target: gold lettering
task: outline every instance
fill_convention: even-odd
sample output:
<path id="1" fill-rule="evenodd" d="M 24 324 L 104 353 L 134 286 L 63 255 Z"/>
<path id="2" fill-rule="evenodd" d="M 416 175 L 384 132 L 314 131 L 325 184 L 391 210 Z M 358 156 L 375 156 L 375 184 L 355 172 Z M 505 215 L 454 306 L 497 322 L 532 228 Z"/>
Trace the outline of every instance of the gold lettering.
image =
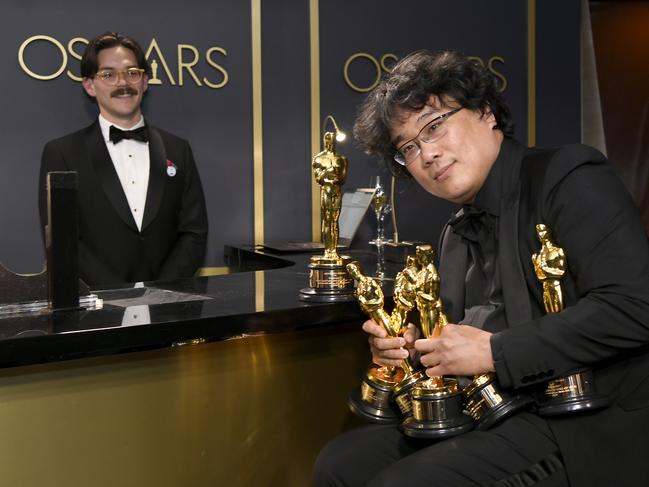
<path id="1" fill-rule="evenodd" d="M 353 90 L 361 93 L 371 91 L 379 84 L 382 72 L 390 73 L 395 65 L 399 60 L 398 56 L 392 53 L 386 53 L 379 60 L 370 54 L 361 52 L 351 55 L 346 61 L 343 68 L 344 78 L 348 86 Z M 368 60 L 374 67 L 376 72 L 376 76 L 373 82 L 367 87 L 359 86 L 352 81 L 349 74 L 349 70 L 352 62 L 359 58 Z M 497 63 L 505 64 L 504 58 L 500 56 L 491 56 L 486 63 L 480 56 L 468 56 L 469 60 L 477 63 L 486 68 L 498 79 L 497 84 L 499 92 L 504 92 L 507 88 L 508 82 L 504 74 L 497 69 Z"/>
<path id="2" fill-rule="evenodd" d="M 58 40 L 46 35 L 36 35 L 29 38 L 23 42 L 19 49 L 18 56 L 20 66 L 30 77 L 41 80 L 49 80 L 57 78 L 66 68 L 68 57 L 65 48 Z M 55 73 L 48 75 L 37 74 L 28 68 L 24 60 L 24 51 L 33 41 L 46 41 L 55 45 L 61 53 L 62 61 L 60 66 Z"/>
<path id="3" fill-rule="evenodd" d="M 67 48 L 69 53 L 71 57 L 81 61 L 82 54 L 75 51 L 74 46 L 75 44 L 80 43 L 86 45 L 90 42 L 86 39 L 81 37 L 75 37 L 68 42 Z M 75 81 L 79 82 L 83 79 L 79 76 L 74 75 L 68 68 L 66 73 L 68 77 Z"/>
<path id="4" fill-rule="evenodd" d="M 398 57 L 394 54 L 390 53 L 385 53 L 381 58 L 380 63 L 381 67 L 386 73 L 390 73 L 391 72 L 394 65 L 398 61 Z M 391 59 L 395 62 L 394 63 L 391 67 L 387 67 L 386 64 L 386 60 L 389 60 L 387 59 Z"/>
<path id="5" fill-rule="evenodd" d="M 213 52 L 218 52 L 227 57 L 227 53 L 225 49 L 218 47 L 212 47 L 206 51 L 206 59 L 208 64 L 217 70 L 221 72 L 223 79 L 220 83 L 211 83 L 208 79 L 204 77 L 203 81 L 205 85 L 211 88 L 216 89 L 224 87 L 228 83 L 229 77 L 227 71 L 223 67 L 218 64 L 210 57 Z"/>
<path id="6" fill-rule="evenodd" d="M 152 40 L 146 53 L 144 57 L 148 60 L 153 51 L 155 51 L 157 57 L 162 65 L 165 72 L 171 84 L 174 85 L 176 84 L 166 61 L 154 37 Z"/>
<path id="7" fill-rule="evenodd" d="M 475 61 L 482 65 L 484 68 L 485 64 L 481 57 L 475 56 L 467 56 L 467 59 L 471 61 Z"/>
<path id="8" fill-rule="evenodd" d="M 372 90 L 380 82 L 381 74 L 381 67 L 376 59 L 372 55 L 365 53 L 356 53 L 349 57 L 345 63 L 343 70 L 344 78 L 347 83 L 349 87 L 356 91 L 361 92 L 368 92 Z M 376 73 L 376 77 L 372 84 L 368 87 L 363 88 L 359 86 L 352 82 L 350 78 L 348 73 L 349 67 L 354 60 L 359 58 L 363 58 L 368 60 L 374 65 Z"/>
<path id="9" fill-rule="evenodd" d="M 178 80 L 179 86 L 183 86 L 183 69 L 187 70 L 198 86 L 203 86 L 192 68 L 194 66 L 198 63 L 200 56 L 198 50 L 194 46 L 186 44 L 178 44 Z M 193 61 L 188 62 L 183 62 L 183 50 L 187 50 L 191 51 L 194 55 Z"/>
<path id="10" fill-rule="evenodd" d="M 508 84 L 506 77 L 501 73 L 494 68 L 494 62 L 498 62 L 504 64 L 505 60 L 499 56 L 494 56 L 489 59 L 488 66 L 489 71 L 493 73 L 495 76 L 501 80 L 501 85 L 499 89 L 500 92 L 504 92 L 507 88 Z"/>
<path id="11" fill-rule="evenodd" d="M 52 80 L 58 77 L 64 72 L 68 78 L 76 82 L 82 82 L 81 72 L 77 72 L 76 62 L 69 66 L 70 60 L 81 61 L 83 52 L 89 41 L 83 37 L 74 37 L 69 40 L 66 47 L 56 39 L 48 35 L 33 35 L 25 40 L 18 49 L 18 60 L 21 67 L 28 76 L 40 80 Z M 218 55 L 227 56 L 228 54 L 225 48 L 219 47 L 210 47 L 205 53 L 207 64 L 217 72 L 217 81 L 212 81 L 205 77 L 201 80 L 197 74 L 195 66 L 201 61 L 199 51 L 195 46 L 187 44 L 177 44 L 178 65 L 178 85 L 183 87 L 185 71 L 189 73 L 195 84 L 200 87 L 204 84 L 208 87 L 214 89 L 224 88 L 229 82 L 229 73 L 218 61 Z M 49 43 L 58 48 L 61 56 L 61 63 L 53 73 L 37 73 L 27 65 L 24 52 L 34 43 Z M 156 39 L 152 38 L 144 56 L 150 64 L 152 73 L 148 83 L 152 85 L 164 83 L 157 77 L 163 70 L 169 82 L 172 86 L 177 84 L 169 65 Z M 384 67 L 386 58 L 392 55 L 386 55 L 381 61 Z M 184 51 L 190 51 L 194 56 L 186 56 Z M 376 59 L 372 61 L 376 65 Z M 222 79 L 218 80 L 219 75 Z"/>

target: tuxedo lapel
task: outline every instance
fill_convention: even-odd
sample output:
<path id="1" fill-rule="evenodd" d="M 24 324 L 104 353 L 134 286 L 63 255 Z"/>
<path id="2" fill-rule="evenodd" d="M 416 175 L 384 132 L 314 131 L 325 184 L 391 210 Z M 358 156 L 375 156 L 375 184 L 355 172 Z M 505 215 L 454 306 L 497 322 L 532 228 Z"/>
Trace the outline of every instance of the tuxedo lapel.
<path id="1" fill-rule="evenodd" d="M 100 183 L 108 199 L 121 219 L 136 232 L 138 231 L 118 176 L 103 139 L 99 123 L 95 122 L 90 128 L 90 132 L 86 142 L 87 148 L 93 168 Z"/>
<path id="2" fill-rule="evenodd" d="M 465 292 L 465 277 L 467 272 L 468 258 L 468 247 L 463 241 L 461 237 L 453 232 L 448 224 L 443 229 L 440 240 L 440 256 L 439 275 L 441 276 L 440 293 L 445 310 L 450 320 L 455 323 L 459 322 L 464 316 Z"/>
<path id="3" fill-rule="evenodd" d="M 519 253 L 519 227 L 518 223 L 521 190 L 520 177 L 521 166 L 525 149 L 512 141 L 504 139 L 501 151 L 505 151 L 505 170 L 503 174 L 501 212 L 499 222 L 499 262 L 507 322 L 510 327 L 526 322 L 532 318 L 532 312 L 524 274 Z"/>
<path id="4" fill-rule="evenodd" d="M 148 125 L 149 135 L 149 146 L 150 162 L 149 177 L 145 209 L 142 225 L 142 231 L 153 221 L 159 210 L 163 195 L 167 176 L 167 163 L 166 150 L 161 136 L 158 130 Z"/>

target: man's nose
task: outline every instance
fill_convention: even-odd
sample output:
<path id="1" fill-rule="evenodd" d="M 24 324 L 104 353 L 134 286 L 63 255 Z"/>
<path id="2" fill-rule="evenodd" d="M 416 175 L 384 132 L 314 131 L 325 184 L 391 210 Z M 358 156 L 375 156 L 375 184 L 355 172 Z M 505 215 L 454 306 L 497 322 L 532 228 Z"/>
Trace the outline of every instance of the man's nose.
<path id="1" fill-rule="evenodd" d="M 126 72 L 119 72 L 115 75 L 117 76 L 117 80 L 116 84 L 119 86 L 123 86 L 128 85 L 128 82 L 126 80 Z"/>
<path id="2" fill-rule="evenodd" d="M 420 142 L 420 155 L 421 159 L 424 164 L 429 165 L 433 163 L 436 159 L 440 157 L 442 152 L 439 144 L 434 142 L 430 143 Z"/>

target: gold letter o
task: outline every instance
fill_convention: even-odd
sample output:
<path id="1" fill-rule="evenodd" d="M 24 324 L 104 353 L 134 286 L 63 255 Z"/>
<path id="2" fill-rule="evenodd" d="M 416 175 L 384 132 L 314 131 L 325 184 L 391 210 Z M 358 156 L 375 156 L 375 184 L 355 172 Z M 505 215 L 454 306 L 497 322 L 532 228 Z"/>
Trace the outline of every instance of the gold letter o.
<path id="1" fill-rule="evenodd" d="M 366 92 L 370 91 L 377 86 L 380 81 L 381 75 L 381 67 L 378 62 L 374 57 L 369 54 L 365 53 L 357 53 L 349 57 L 344 66 L 344 76 L 345 80 L 350 87 L 354 90 L 360 92 Z M 369 60 L 375 67 L 376 71 L 376 77 L 374 82 L 370 86 L 366 88 L 362 88 L 354 84 L 349 77 L 348 73 L 348 69 L 352 61 L 358 58 L 365 58 Z"/>
<path id="2" fill-rule="evenodd" d="M 24 41 L 20 47 L 18 53 L 19 63 L 23 70 L 30 76 L 36 79 L 43 80 L 50 80 L 59 76 L 65 69 L 68 60 L 66 51 L 64 46 L 55 39 L 46 35 L 35 35 Z M 62 63 L 59 69 L 54 73 L 50 75 L 40 75 L 30 70 L 26 65 L 24 61 L 24 51 L 29 44 L 38 40 L 48 41 L 58 47 L 62 55 Z"/>

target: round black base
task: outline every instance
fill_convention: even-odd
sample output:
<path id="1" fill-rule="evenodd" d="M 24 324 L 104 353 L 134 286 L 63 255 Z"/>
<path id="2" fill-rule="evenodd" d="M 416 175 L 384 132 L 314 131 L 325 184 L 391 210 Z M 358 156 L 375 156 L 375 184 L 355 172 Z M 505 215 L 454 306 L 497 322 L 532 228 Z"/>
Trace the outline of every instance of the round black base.
<path id="1" fill-rule="evenodd" d="M 504 401 L 485 413 L 481 418 L 477 420 L 475 428 L 482 431 L 487 430 L 512 414 L 526 407 L 535 401 L 531 396 L 525 395 L 518 395 L 512 397 L 510 400 Z"/>
<path id="2" fill-rule="evenodd" d="M 547 401 L 538 405 L 538 413 L 542 416 L 556 416 L 569 413 L 593 411 L 607 407 L 611 404 L 610 398 L 603 396 L 597 396 L 595 397 L 584 397 L 576 398 L 558 399 Z"/>
<path id="3" fill-rule="evenodd" d="M 361 399 L 361 388 L 357 387 L 351 393 L 348 400 L 348 405 L 351 411 L 356 415 L 370 422 L 380 424 L 396 424 L 399 420 L 400 415 L 398 410 L 395 406 L 388 408 L 379 408 L 371 405 L 365 402 Z"/>
<path id="4" fill-rule="evenodd" d="M 356 300 L 353 293 L 354 289 L 335 290 L 323 289 L 318 289 L 310 287 L 301 289 L 299 293 L 299 299 L 303 301 L 312 302 L 348 302 Z"/>
<path id="5" fill-rule="evenodd" d="M 407 417 L 402 423 L 400 427 L 405 435 L 413 438 L 426 439 L 440 439 L 460 435 L 473 429 L 474 424 L 472 420 L 469 416 L 463 414 L 455 418 L 443 421 L 418 421 L 412 416 Z"/>

